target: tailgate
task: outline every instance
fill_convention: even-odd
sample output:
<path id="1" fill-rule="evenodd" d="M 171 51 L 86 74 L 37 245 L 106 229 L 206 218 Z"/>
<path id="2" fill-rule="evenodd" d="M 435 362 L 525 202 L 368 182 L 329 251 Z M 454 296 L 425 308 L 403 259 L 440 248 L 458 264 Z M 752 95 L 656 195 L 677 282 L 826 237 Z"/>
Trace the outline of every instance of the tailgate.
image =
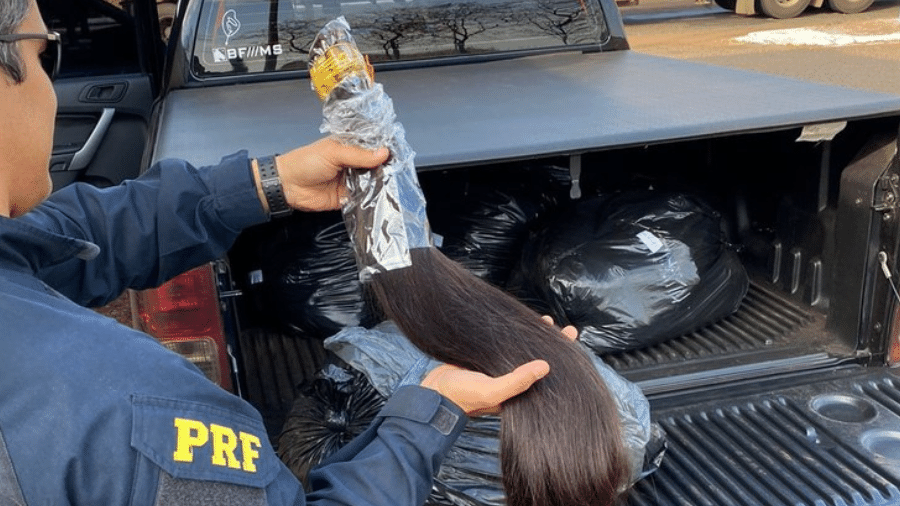
<path id="1" fill-rule="evenodd" d="M 635 486 L 629 505 L 721 506 L 726 505 L 766 506 L 827 505 L 900 505 L 900 379 L 896 371 L 883 368 L 863 369 L 853 367 L 804 378 L 790 378 L 791 386 L 779 387 L 777 382 L 752 385 L 753 390 L 767 392 L 762 394 L 742 393 L 739 386 L 708 393 L 706 402 L 696 403 L 703 395 L 694 391 L 690 407 L 680 406 L 686 399 L 681 396 L 651 399 L 653 418 L 666 430 L 669 445 L 659 470 Z"/>

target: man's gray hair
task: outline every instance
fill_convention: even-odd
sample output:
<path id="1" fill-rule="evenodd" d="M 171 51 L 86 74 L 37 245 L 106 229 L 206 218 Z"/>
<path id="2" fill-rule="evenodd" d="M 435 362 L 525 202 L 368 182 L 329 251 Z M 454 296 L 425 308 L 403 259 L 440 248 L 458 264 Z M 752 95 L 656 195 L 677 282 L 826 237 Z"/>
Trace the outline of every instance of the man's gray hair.
<path id="1" fill-rule="evenodd" d="M 15 33 L 26 16 L 32 4 L 27 0 L 0 0 L 0 34 L 10 34 Z M 12 78 L 14 82 L 19 83 L 24 79 L 24 66 L 16 42 L 0 42 L 0 70 Z"/>

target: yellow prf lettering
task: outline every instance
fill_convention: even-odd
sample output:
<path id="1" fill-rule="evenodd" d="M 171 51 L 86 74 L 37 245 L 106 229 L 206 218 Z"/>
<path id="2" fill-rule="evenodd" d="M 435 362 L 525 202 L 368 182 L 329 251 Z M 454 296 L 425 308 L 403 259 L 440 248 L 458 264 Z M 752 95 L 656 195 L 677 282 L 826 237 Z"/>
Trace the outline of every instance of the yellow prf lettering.
<path id="1" fill-rule="evenodd" d="M 243 462 L 242 469 L 247 472 L 255 473 L 257 469 L 254 461 L 259 458 L 259 453 L 258 451 L 261 446 L 260 440 L 257 436 L 240 431 L 239 436 L 242 447 Z"/>
<path id="2" fill-rule="evenodd" d="M 193 449 L 205 445 L 208 440 L 208 431 L 205 425 L 199 421 L 181 418 L 174 418 L 174 425 L 177 431 L 176 440 L 176 448 L 173 455 L 173 459 L 177 462 L 193 462 Z"/>
<path id="3" fill-rule="evenodd" d="M 233 430 L 227 427 L 215 424 L 210 424 L 209 429 L 213 436 L 212 441 L 213 450 L 212 457 L 212 465 L 225 466 L 236 469 L 242 468 L 240 462 L 235 455 L 235 450 L 237 447 L 238 439 Z"/>
<path id="4" fill-rule="evenodd" d="M 176 448 L 172 458 L 177 462 L 190 463 L 194 462 L 194 449 L 199 448 L 211 443 L 212 447 L 211 464 L 217 466 L 238 469 L 251 473 L 257 473 L 256 460 L 260 458 L 261 441 L 258 436 L 241 431 L 236 435 L 234 430 L 228 427 L 212 423 L 208 426 L 200 421 L 183 418 L 174 418 L 174 425 L 176 429 Z M 239 442 L 242 459 L 239 459 L 236 453 Z"/>

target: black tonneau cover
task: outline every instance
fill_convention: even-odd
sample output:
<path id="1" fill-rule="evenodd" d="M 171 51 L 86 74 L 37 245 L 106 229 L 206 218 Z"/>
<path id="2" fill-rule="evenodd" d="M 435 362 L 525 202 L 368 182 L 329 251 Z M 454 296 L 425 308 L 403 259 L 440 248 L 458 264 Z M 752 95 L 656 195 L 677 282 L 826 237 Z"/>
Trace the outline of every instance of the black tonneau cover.
<path id="1" fill-rule="evenodd" d="M 900 114 L 900 97 L 652 56 L 628 51 L 601 53 L 573 53 L 538 56 L 482 63 L 383 72 L 376 76 L 393 100 L 399 119 L 404 125 L 419 169 L 453 166 L 495 160 L 505 160 L 704 137 L 721 134 L 784 128 L 845 119 Z M 245 148 L 254 156 L 285 151 L 320 137 L 321 105 L 305 79 L 273 82 L 173 90 L 166 99 L 153 158 L 180 157 L 200 165 L 216 162 L 223 154 Z"/>

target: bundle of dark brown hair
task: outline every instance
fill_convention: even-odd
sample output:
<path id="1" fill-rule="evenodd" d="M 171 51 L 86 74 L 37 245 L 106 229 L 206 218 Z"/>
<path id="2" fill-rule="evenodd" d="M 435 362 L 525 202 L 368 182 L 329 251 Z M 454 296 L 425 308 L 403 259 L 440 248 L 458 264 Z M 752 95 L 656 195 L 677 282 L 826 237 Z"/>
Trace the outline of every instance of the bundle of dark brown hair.
<path id="1" fill-rule="evenodd" d="M 372 277 L 371 286 L 381 306 L 418 348 L 439 360 L 493 376 L 505 374 L 532 359 L 545 359 L 550 365 L 550 373 L 526 392 L 506 402 L 503 407 L 500 440 L 500 455 L 504 488 L 509 506 L 597 506 L 614 504 L 627 484 L 629 473 L 618 414 L 614 399 L 581 346 L 562 337 L 558 328 L 549 325 L 537 314 L 503 291 L 481 280 L 433 248 L 411 249 L 412 266 L 380 273 Z"/>
<path id="2" fill-rule="evenodd" d="M 413 153 L 404 138 L 403 128 L 395 121 L 393 107 L 356 48 L 345 20 L 340 18 L 325 25 L 310 50 L 312 84 L 323 99 L 324 129 L 347 142 L 370 148 L 386 145 L 391 149 L 392 159 L 377 171 L 349 171 L 347 181 L 350 195 L 342 210 L 364 280 L 368 279 L 382 309 L 417 347 L 438 360 L 494 376 L 506 374 L 528 361 L 541 358 L 550 364 L 550 373 L 522 394 L 504 403 L 500 439 L 500 458 L 504 488 L 509 506 L 605 506 L 614 504 L 627 486 L 630 475 L 617 404 L 586 352 L 579 344 L 564 339 L 559 329 L 546 324 L 539 315 L 507 293 L 483 281 L 433 247 L 423 199 L 412 161 Z"/>

